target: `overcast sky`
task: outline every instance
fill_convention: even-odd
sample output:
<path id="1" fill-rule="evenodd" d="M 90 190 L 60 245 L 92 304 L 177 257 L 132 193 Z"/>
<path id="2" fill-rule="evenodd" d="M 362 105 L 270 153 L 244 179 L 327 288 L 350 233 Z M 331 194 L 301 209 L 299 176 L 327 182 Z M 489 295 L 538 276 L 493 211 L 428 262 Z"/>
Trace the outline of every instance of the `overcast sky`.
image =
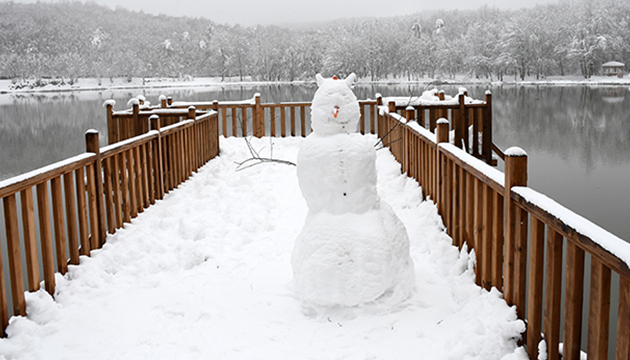
<path id="1" fill-rule="evenodd" d="M 458 9 L 462 10 L 477 9 L 485 4 L 502 9 L 515 9 L 525 7 L 532 7 L 538 4 L 558 3 L 558 0 L 450 0 L 444 1 L 434 0 L 270 0 L 120 0 L 93 0 L 99 4 L 106 5 L 113 9 L 118 6 L 137 11 L 142 10 L 147 13 L 180 16 L 205 17 L 217 23 L 239 24 L 247 26 L 259 24 L 265 25 L 272 24 L 314 22 L 353 17 L 385 17 L 410 14 L 420 11 L 441 9 L 450 10 Z M 19 2 L 34 2 L 34 0 L 15 0 Z"/>

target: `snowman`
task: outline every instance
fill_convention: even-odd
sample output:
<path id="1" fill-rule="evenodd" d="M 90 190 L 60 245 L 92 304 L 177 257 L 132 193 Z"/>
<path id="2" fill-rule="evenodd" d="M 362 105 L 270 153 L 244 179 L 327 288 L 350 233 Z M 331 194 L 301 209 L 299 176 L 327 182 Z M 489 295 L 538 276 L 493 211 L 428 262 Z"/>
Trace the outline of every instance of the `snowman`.
<path id="1" fill-rule="evenodd" d="M 303 304 L 311 306 L 341 306 L 350 307 L 383 301 L 397 303 L 407 298 L 411 293 L 414 281 L 414 271 L 413 262 L 409 255 L 409 240 L 405 227 L 388 204 L 379 197 L 376 187 L 377 177 L 375 166 L 376 152 L 372 141 L 356 131 L 360 116 L 359 104 L 351 88 L 356 77 L 353 73 L 343 81 L 335 77 L 326 79 L 317 73 L 318 89 L 314 96 L 311 108 L 311 124 L 313 131 L 303 142 L 298 153 L 297 172 L 300 188 L 309 210 L 302 230 L 295 242 L 292 258 L 295 288 Z"/>

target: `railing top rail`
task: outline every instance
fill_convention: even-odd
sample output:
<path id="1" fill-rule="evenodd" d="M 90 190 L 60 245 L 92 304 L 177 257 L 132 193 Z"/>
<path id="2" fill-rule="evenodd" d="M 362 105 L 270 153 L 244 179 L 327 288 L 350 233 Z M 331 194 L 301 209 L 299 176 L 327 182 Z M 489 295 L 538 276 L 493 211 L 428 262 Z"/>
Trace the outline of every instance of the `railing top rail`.
<path id="1" fill-rule="evenodd" d="M 101 148 L 101 158 L 107 158 L 127 150 L 136 146 L 139 144 L 145 143 L 156 137 L 159 131 L 152 130 L 147 133 L 124 140 L 115 143 Z"/>
<path id="2" fill-rule="evenodd" d="M 88 153 L 86 152 L 57 162 L 29 172 L 1 181 L 0 182 L 0 198 L 2 198 L 28 188 L 55 177 L 82 167 L 94 161 L 96 156 L 94 153 Z"/>
<path id="3" fill-rule="evenodd" d="M 175 101 L 168 107 L 173 108 L 181 108 L 183 107 L 188 108 L 189 106 L 202 107 L 209 107 L 214 105 L 215 101 L 201 101 L 193 102 L 179 101 Z M 255 105 L 255 98 L 251 98 L 253 99 L 249 99 L 237 101 L 217 101 L 220 106 L 235 106 L 244 105 L 246 106 Z"/>
<path id="4" fill-rule="evenodd" d="M 281 102 L 279 103 L 269 103 L 261 104 L 261 106 L 266 108 L 271 107 L 295 107 L 306 106 L 310 106 L 313 104 L 310 102 Z"/>
<path id="5" fill-rule="evenodd" d="M 170 116 L 180 116 L 188 114 L 188 108 L 158 108 L 154 109 L 143 109 L 138 112 L 138 116 L 149 116 L 153 115 Z M 133 111 L 128 109 L 124 110 L 112 112 L 112 116 L 123 117 L 133 117 Z M 204 114 L 206 112 L 201 110 L 196 110 L 196 112 L 200 114 Z"/>
<path id="6" fill-rule="evenodd" d="M 408 96 L 404 97 L 396 96 L 397 97 L 382 97 L 383 104 L 388 104 L 393 101 L 397 107 L 415 106 L 438 107 L 442 107 L 451 108 L 460 105 L 458 96 L 453 98 L 449 97 L 444 100 L 439 100 L 427 99 L 420 96 Z M 469 97 L 465 97 L 465 104 L 467 107 L 472 106 L 485 106 L 487 102 L 480 100 L 476 100 Z"/>
<path id="7" fill-rule="evenodd" d="M 160 131 L 163 135 L 167 135 L 174 131 L 176 131 L 177 128 L 182 127 L 186 127 L 191 126 L 194 124 L 195 120 L 189 119 L 190 120 L 186 120 L 161 128 Z"/>
<path id="8" fill-rule="evenodd" d="M 574 242 L 584 250 L 593 256 L 597 256 L 600 260 L 613 270 L 626 276 L 630 276 L 630 243 L 627 242 L 560 204 L 548 197 L 528 187 L 513 187 L 511 196 L 518 204 L 563 235 Z"/>
<path id="9" fill-rule="evenodd" d="M 440 143 L 439 146 L 442 149 L 444 154 L 461 166 L 494 190 L 500 193 L 504 193 L 505 189 L 505 174 L 481 160 L 469 154 L 465 151 L 454 145 L 449 143 Z"/>

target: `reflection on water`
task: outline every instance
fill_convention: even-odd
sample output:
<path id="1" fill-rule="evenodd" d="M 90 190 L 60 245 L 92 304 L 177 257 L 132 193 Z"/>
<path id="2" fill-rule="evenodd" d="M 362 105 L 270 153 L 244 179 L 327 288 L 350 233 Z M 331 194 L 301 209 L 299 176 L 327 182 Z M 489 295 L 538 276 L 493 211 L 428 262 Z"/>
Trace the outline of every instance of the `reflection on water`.
<path id="1" fill-rule="evenodd" d="M 627 218 L 630 213 L 630 132 L 630 95 L 627 88 L 603 87 L 537 87 L 533 86 L 519 87 L 510 86 L 493 88 L 493 111 L 494 141 L 502 148 L 517 145 L 526 150 L 529 156 L 529 185 L 581 215 L 626 240 L 630 240 L 630 225 Z"/>
<path id="2" fill-rule="evenodd" d="M 630 210 L 630 194 L 628 182 L 630 178 L 630 95 L 626 87 L 568 87 L 502 86 L 492 88 L 493 106 L 494 141 L 503 149 L 515 145 L 522 147 L 529 153 L 529 185 L 621 237 L 630 241 L 630 227 L 626 221 Z M 92 127 L 101 133 L 101 144 L 107 143 L 105 110 L 101 106 L 105 99 L 116 99 L 116 109 L 124 109 L 129 98 L 142 94 L 152 103 L 158 103 L 159 95 L 164 94 L 178 100 L 203 101 L 248 99 L 260 92 L 262 103 L 311 101 L 316 88 L 314 84 L 293 85 L 234 86 L 181 89 L 156 89 L 107 92 L 85 92 L 36 95 L 0 95 L 0 180 L 61 160 L 84 151 L 84 132 Z M 359 99 L 375 98 L 376 92 L 387 96 L 417 95 L 429 87 L 425 85 L 359 85 L 354 89 Z M 467 86 L 470 96 L 481 100 L 488 86 Z M 457 94 L 458 86 L 439 86 L 449 95 Z"/>

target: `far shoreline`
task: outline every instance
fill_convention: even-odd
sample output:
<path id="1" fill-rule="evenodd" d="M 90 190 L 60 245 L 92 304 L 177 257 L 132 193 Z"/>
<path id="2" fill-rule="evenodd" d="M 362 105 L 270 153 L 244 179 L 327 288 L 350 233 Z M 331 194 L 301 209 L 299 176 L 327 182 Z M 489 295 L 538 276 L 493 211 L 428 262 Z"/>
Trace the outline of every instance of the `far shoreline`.
<path id="1" fill-rule="evenodd" d="M 315 85 L 315 80 L 275 81 L 256 81 L 249 78 L 241 81 L 238 77 L 229 78 L 222 80 L 218 77 L 210 77 L 194 78 L 190 77 L 176 78 L 135 78 L 81 78 L 71 83 L 67 83 L 65 79 L 44 79 L 45 85 L 37 84 L 37 80 L 26 80 L 18 83 L 13 80 L 0 79 L 0 95 L 83 92 L 124 91 L 143 89 L 149 89 L 154 90 L 172 88 L 182 89 L 191 88 L 202 88 L 242 86 L 297 85 Z M 404 85 L 447 86 L 451 85 L 502 86 L 613 86 L 621 87 L 630 86 L 630 77 L 619 78 L 615 77 L 594 76 L 586 80 L 580 76 L 552 76 L 544 79 L 506 80 L 501 81 L 463 77 L 457 77 L 453 79 L 436 78 L 434 79 L 424 78 L 417 80 L 409 80 L 397 78 L 391 78 L 373 81 L 366 78 L 357 80 L 356 85 Z"/>

